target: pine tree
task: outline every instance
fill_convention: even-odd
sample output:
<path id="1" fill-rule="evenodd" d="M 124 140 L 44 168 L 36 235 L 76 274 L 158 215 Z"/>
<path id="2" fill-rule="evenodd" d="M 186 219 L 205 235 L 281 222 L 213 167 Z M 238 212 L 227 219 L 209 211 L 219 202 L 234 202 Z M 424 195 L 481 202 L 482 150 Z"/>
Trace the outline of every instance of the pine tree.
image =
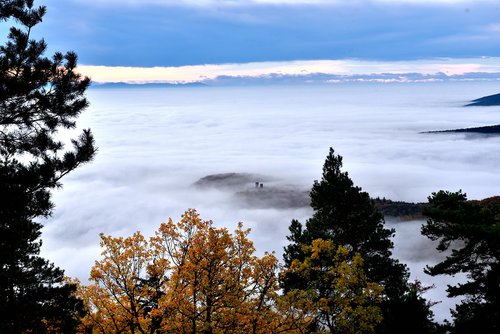
<path id="1" fill-rule="evenodd" d="M 292 221 L 290 228 L 291 235 L 287 238 L 292 243 L 286 247 L 284 257 L 285 263 L 288 267 L 293 259 L 301 259 L 303 255 L 300 245 L 309 244 L 315 239 L 331 240 L 336 244 L 348 247 L 352 254 L 358 253 L 363 257 L 367 275 L 374 282 L 383 283 L 386 295 L 391 296 L 402 295 L 406 288 L 405 283 L 408 275 L 405 266 L 391 258 L 393 245 L 390 239 L 394 233 L 394 229 L 385 229 L 383 216 L 372 204 L 368 194 L 354 185 L 347 172 L 342 172 L 342 157 L 334 154 L 334 150 L 331 148 L 323 168 L 322 180 L 314 182 L 310 195 L 314 215 L 306 221 L 305 230 L 297 220 Z"/>
<path id="2" fill-rule="evenodd" d="M 382 304 L 382 309 L 384 320 L 377 332 L 382 333 L 397 333 L 404 329 L 408 320 L 401 317 L 392 317 L 390 314 L 401 308 L 409 294 L 408 272 L 407 267 L 392 257 L 393 244 L 390 239 L 396 231 L 384 227 L 385 222 L 382 214 L 373 205 L 368 193 L 364 192 L 358 187 L 354 185 L 347 172 L 342 171 L 342 157 L 335 154 L 331 147 L 323 167 L 322 181 L 315 181 L 310 194 L 312 207 L 314 211 L 313 216 L 306 221 L 305 229 L 299 221 L 293 220 L 289 228 L 291 234 L 287 237 L 290 243 L 285 249 L 284 255 L 285 265 L 288 269 L 294 260 L 304 261 L 303 245 L 309 245 L 316 239 L 332 240 L 336 244 L 347 247 L 352 255 L 359 253 L 364 261 L 364 268 L 367 278 L 372 282 L 380 284 L 384 289 L 385 298 Z M 285 276 L 282 284 L 285 291 L 301 288 L 304 284 L 303 280 L 292 274 Z M 427 309 L 430 307 L 421 298 L 418 302 L 424 302 L 423 307 Z M 405 316 L 412 317 L 411 313 Z M 431 321 L 426 317 L 426 322 Z"/>
<path id="3" fill-rule="evenodd" d="M 300 301 L 296 306 L 315 320 L 309 328 L 311 332 L 323 333 L 326 329 L 331 333 L 374 333 L 376 326 L 382 321 L 382 315 L 379 306 L 383 289 L 380 285 L 368 281 L 363 268 L 363 260 L 358 252 L 353 255 L 345 246 L 337 246 L 330 240 L 315 239 L 310 246 L 302 246 L 305 257 L 304 261 L 294 260 L 288 270 L 283 273 L 285 275 L 291 273 L 300 278 L 305 284 L 304 288 L 288 291 L 286 297 L 293 296 Z"/>
<path id="4" fill-rule="evenodd" d="M 31 36 L 32 30 L 41 21 L 46 11 L 45 7 L 33 7 L 33 0 L 11 0 L 0 2 L 0 21 L 14 20 L 15 26 L 11 27 L 5 44 L 0 47 L 0 192 L 1 196 L 0 207 L 0 333 L 43 333 L 51 331 L 69 333 L 73 332 L 81 309 L 81 302 L 72 295 L 76 286 L 64 282 L 64 272 L 39 256 L 41 228 L 40 220 L 52 214 L 51 190 L 60 186 L 61 178 L 79 166 L 91 160 L 96 151 L 90 130 L 84 130 L 80 137 L 72 140 L 73 150 L 64 151 L 64 144 L 55 137 L 60 128 L 75 128 L 75 118 L 89 105 L 83 94 L 90 82 L 75 72 L 77 57 L 72 51 L 65 54 L 57 53 L 50 59 L 44 56 L 47 46 L 44 40 L 33 40 Z"/>
<path id="5" fill-rule="evenodd" d="M 422 234 L 433 240 L 439 240 L 437 250 L 441 252 L 448 251 L 446 259 L 432 266 L 426 267 L 426 272 L 431 275 L 453 275 L 464 272 L 467 276 L 467 281 L 454 286 L 448 286 L 447 290 L 449 297 L 465 297 L 461 302 L 452 312 L 454 322 L 450 333 L 461 334 L 476 332 L 480 333 L 491 334 L 500 332 L 500 198 L 495 197 L 479 201 L 468 201 L 466 195 L 460 191 L 456 192 L 440 191 L 429 196 L 429 203 L 424 212 L 429 218 L 426 224 L 422 227 Z"/>

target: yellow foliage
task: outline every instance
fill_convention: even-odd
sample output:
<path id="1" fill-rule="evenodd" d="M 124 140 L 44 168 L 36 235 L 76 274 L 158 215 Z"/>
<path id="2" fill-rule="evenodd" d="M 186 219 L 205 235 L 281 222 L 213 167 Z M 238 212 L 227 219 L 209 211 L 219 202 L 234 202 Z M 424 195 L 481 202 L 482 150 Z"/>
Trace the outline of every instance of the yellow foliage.
<path id="1" fill-rule="evenodd" d="M 241 223 L 232 235 L 226 228 L 216 228 L 211 221 L 203 221 L 195 210 L 187 210 L 176 224 L 170 219 L 159 227 L 154 236 L 146 240 L 139 231 L 127 238 L 117 238 L 101 235 L 102 259 L 96 262 L 91 271 L 90 286 L 80 286 L 79 295 L 84 300 L 88 313 L 81 326 L 81 333 L 282 333 L 305 333 L 305 325 L 311 320 L 302 311 L 287 302 L 291 297 L 283 298 L 279 296 L 278 276 L 279 264 L 274 254 L 267 253 L 261 257 L 255 256 L 253 243 L 248 239 L 249 229 L 244 229 Z"/>
<path id="2" fill-rule="evenodd" d="M 293 260 L 289 270 L 303 279 L 310 287 L 306 290 L 293 290 L 289 292 L 288 296 L 296 306 L 311 318 L 316 320 L 316 330 L 320 332 L 326 330 L 332 333 L 356 334 L 361 333 L 373 333 L 376 325 L 381 322 L 382 318 L 378 305 L 381 301 L 383 287 L 368 281 L 363 270 L 363 260 L 359 254 L 352 256 L 347 248 L 343 246 L 336 247 L 331 240 L 316 239 L 310 245 L 302 246 L 306 257 L 303 261 Z"/>
<path id="3" fill-rule="evenodd" d="M 126 238 L 101 235 L 102 258 L 92 268 L 90 278 L 91 284 L 86 286 L 80 284 L 78 293 L 84 302 L 88 313 L 80 325 L 80 333 L 150 333 L 225 333 L 253 333 L 257 334 L 329 332 L 344 333 L 372 333 L 375 327 L 381 320 L 380 310 L 377 306 L 383 289 L 376 284 L 367 281 L 362 268 L 363 260 L 359 255 L 351 256 L 347 248 L 334 245 L 332 241 L 318 239 L 308 246 L 304 246 L 304 251 L 308 256 L 302 261 L 295 260 L 289 269 L 311 284 L 309 289 L 292 291 L 280 297 L 278 277 L 280 269 L 276 255 L 269 253 L 257 258 L 253 244 L 248 238 L 249 231 L 240 223 L 232 234 L 225 228 L 216 228 L 211 221 L 202 220 L 196 210 L 187 210 L 178 222 L 169 221 L 162 223 L 152 238 L 146 239 L 139 231 Z"/>

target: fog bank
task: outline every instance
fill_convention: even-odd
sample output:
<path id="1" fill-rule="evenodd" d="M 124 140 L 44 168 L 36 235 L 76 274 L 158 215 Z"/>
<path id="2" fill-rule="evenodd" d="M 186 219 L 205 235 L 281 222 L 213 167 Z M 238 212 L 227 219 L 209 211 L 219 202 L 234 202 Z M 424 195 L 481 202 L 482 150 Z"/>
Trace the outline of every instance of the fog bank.
<path id="1" fill-rule="evenodd" d="M 293 217 L 304 222 L 311 214 L 311 208 L 293 206 L 279 200 L 285 190 L 298 193 L 309 190 L 314 180 L 321 178 L 321 169 L 329 147 L 344 157 L 344 167 L 357 185 L 374 197 L 385 197 L 394 200 L 422 202 L 434 191 L 463 189 L 472 199 L 498 195 L 500 155 L 500 137 L 459 134 L 423 134 L 419 132 L 498 124 L 500 108 L 462 107 L 467 101 L 497 92 L 495 83 L 472 83 L 420 84 L 350 84 L 315 86 L 211 87 L 90 90 L 88 95 L 92 105 L 79 121 L 81 128 L 91 127 L 100 150 L 94 162 L 79 169 L 63 180 L 64 187 L 54 193 L 55 213 L 45 222 L 43 254 L 66 270 L 66 274 L 85 280 L 93 263 L 99 256 L 99 233 L 126 236 L 139 229 L 149 237 L 168 216 L 176 221 L 187 208 L 196 208 L 204 219 L 212 219 L 216 225 L 234 228 L 239 220 L 252 229 L 251 237 L 260 253 L 273 249 L 281 256 L 289 223 Z M 436 258 L 432 249 L 420 235 L 418 223 L 396 223 L 396 255 L 412 266 L 414 276 L 427 283 L 437 282 L 417 270 Z M 192 185 L 204 177 L 225 173 L 243 173 L 250 188 L 221 187 L 199 187 Z M 263 182 L 267 197 L 255 199 L 251 193 L 254 182 Z M 450 304 L 442 303 L 439 318 Z M 442 289 L 435 296 L 443 298 Z"/>

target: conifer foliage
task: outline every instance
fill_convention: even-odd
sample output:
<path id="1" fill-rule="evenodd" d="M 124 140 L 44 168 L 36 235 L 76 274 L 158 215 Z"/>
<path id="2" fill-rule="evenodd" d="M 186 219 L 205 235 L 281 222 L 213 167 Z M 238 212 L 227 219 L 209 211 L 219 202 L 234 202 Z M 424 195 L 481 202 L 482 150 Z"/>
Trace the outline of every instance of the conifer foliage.
<path id="1" fill-rule="evenodd" d="M 353 257 L 345 246 L 336 246 L 331 240 L 315 239 L 310 246 L 303 246 L 303 250 L 306 255 L 304 261 L 294 260 L 289 268 L 284 274 L 294 273 L 305 282 L 306 287 L 302 289 L 295 289 L 287 292 L 286 296 L 293 296 L 297 299 L 303 299 L 302 309 L 308 311 L 311 319 L 316 319 L 309 328 L 309 332 L 326 333 L 374 333 L 376 326 L 382 321 L 382 315 L 379 307 L 383 289 L 380 285 L 368 281 L 363 268 L 363 259 L 357 252 Z"/>
<path id="2" fill-rule="evenodd" d="M 90 130 L 86 130 L 77 138 L 72 140 L 73 149 L 64 151 L 64 144 L 55 137 L 59 129 L 76 127 L 75 119 L 89 104 L 83 95 L 90 81 L 76 73 L 77 57 L 73 52 L 55 54 L 50 59 L 44 56 L 47 46 L 44 40 L 33 40 L 32 31 L 42 20 L 46 12 L 45 6 L 36 7 L 32 0 L 9 0 L 0 2 L 0 23 L 8 22 L 13 24 L 0 50 L 0 193 L 2 197 L 0 203 L 0 333 L 16 333 L 73 332 L 78 316 L 78 300 L 70 295 L 75 287 L 63 281 L 63 271 L 39 256 L 41 227 L 39 219 L 50 215 L 53 208 L 49 192 L 59 185 L 62 177 L 93 158 L 96 150 Z"/>
<path id="3" fill-rule="evenodd" d="M 409 274 L 406 267 L 397 260 L 392 258 L 393 243 L 390 239 L 395 230 L 385 228 L 383 215 L 375 208 L 368 194 L 353 184 L 347 172 L 342 171 L 342 157 L 335 154 L 331 147 L 323 167 L 322 181 L 315 181 L 310 194 L 312 207 L 314 211 L 313 216 L 306 221 L 305 228 L 298 220 L 293 220 L 289 228 L 291 234 L 287 237 L 290 242 L 284 253 L 285 267 L 290 268 L 295 260 L 304 261 L 305 257 L 304 250 L 304 245 L 311 245 L 315 239 L 331 240 L 337 245 L 348 248 L 351 258 L 358 254 L 363 258 L 364 262 L 363 268 L 369 281 L 378 284 L 384 288 L 383 292 L 384 298 L 381 307 L 384 320 L 377 328 L 377 333 L 398 333 L 408 330 L 408 323 L 417 323 L 421 326 L 413 329 L 420 333 L 427 333 L 433 331 L 432 314 L 429 309 L 430 305 L 418 294 L 412 292 L 408 279 Z M 284 275 L 282 284 L 285 291 L 289 291 L 307 288 L 307 283 L 298 275 L 291 270 Z"/>
<path id="4" fill-rule="evenodd" d="M 395 230 L 385 228 L 383 216 L 373 205 L 368 194 L 354 185 L 347 172 L 342 172 L 342 157 L 334 154 L 334 151 L 331 147 L 323 167 L 322 181 L 315 181 L 310 193 L 311 205 L 315 213 L 307 221 L 304 230 L 301 223 L 295 220 L 291 224 L 288 239 L 292 243 L 285 248 L 284 258 L 286 266 L 290 266 L 293 259 L 300 259 L 304 256 L 301 245 L 311 244 L 313 240 L 319 238 L 332 241 L 336 244 L 347 247 L 352 254 L 359 253 L 364 259 L 366 273 L 369 279 L 384 286 L 384 293 L 389 296 L 398 296 L 403 294 L 406 288 L 407 272 L 405 266 L 391 258 L 393 245 L 390 239 Z M 290 280 L 285 280 L 285 290 L 301 282 L 294 282 L 291 276 Z"/>
<path id="5" fill-rule="evenodd" d="M 452 312 L 454 323 L 451 332 L 455 334 L 461 334 L 473 332 L 491 334 L 500 332 L 500 203 L 499 198 L 492 198 L 481 201 L 468 201 L 465 193 L 459 192 L 440 191 L 429 196 L 429 203 L 424 212 L 429 218 L 427 222 L 422 228 L 422 234 L 433 240 L 439 241 L 437 250 L 441 252 L 448 251 L 446 259 L 426 269 L 430 275 L 455 275 L 464 272 L 467 276 L 467 281 L 454 286 L 448 286 L 447 292 L 450 297 L 465 297 L 462 301 Z"/>

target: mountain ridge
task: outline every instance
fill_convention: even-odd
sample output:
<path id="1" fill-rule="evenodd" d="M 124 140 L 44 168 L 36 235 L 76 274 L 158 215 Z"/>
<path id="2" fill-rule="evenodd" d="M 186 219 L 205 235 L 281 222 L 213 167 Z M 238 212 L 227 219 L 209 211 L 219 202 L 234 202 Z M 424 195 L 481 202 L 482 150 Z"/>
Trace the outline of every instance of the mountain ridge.
<path id="1" fill-rule="evenodd" d="M 469 103 L 465 105 L 466 107 L 477 106 L 496 106 L 500 105 L 500 92 L 499 94 L 495 94 L 486 96 L 473 100 Z"/>

